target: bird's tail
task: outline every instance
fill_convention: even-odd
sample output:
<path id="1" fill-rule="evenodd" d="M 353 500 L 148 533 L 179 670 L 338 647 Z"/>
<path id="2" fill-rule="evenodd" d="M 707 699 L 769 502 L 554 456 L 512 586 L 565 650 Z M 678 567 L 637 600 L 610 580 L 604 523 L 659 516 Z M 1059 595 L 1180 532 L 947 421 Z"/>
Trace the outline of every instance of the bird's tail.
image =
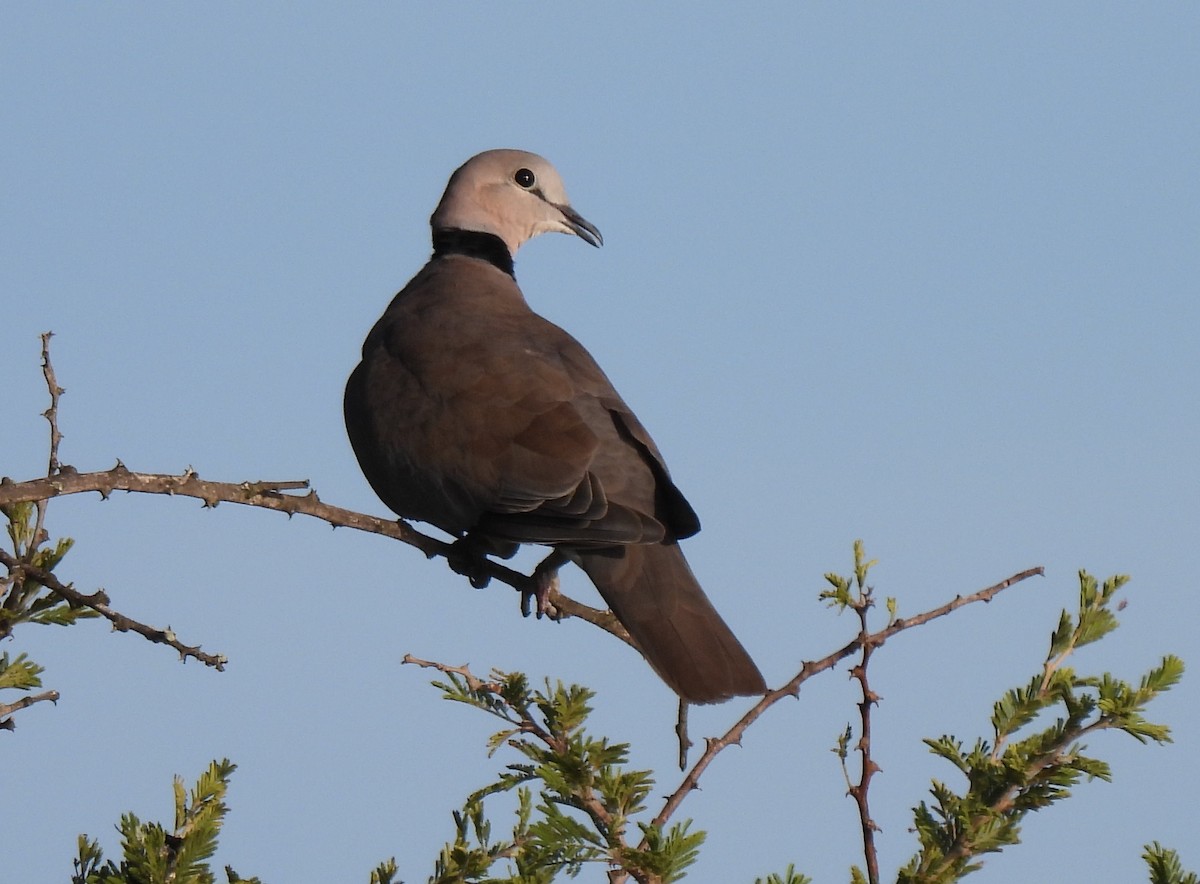
<path id="1" fill-rule="evenodd" d="M 602 552 L 576 550 L 578 561 L 613 612 L 633 638 L 645 658 L 665 682 L 685 700 L 695 703 L 718 703 L 734 696 L 764 694 L 767 687 L 756 665 L 705 595 L 677 544 L 636 544 Z"/>

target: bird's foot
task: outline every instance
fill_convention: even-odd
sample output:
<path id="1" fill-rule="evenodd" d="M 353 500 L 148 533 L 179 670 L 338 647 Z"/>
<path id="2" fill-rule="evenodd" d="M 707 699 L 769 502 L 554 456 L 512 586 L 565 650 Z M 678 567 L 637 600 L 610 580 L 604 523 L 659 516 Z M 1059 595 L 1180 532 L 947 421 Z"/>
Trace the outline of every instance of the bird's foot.
<path id="1" fill-rule="evenodd" d="M 451 569 L 467 578 L 473 587 L 477 589 L 485 588 L 492 579 L 488 571 L 487 548 L 476 538 L 468 534 L 452 543 L 446 558 Z"/>
<path id="2" fill-rule="evenodd" d="M 551 600 L 551 594 L 557 594 L 559 584 L 558 571 L 569 559 L 556 549 L 536 567 L 531 578 L 534 585 L 532 591 L 522 591 L 521 608 L 523 616 L 529 616 L 531 611 L 530 600 L 536 601 L 536 615 L 539 619 L 546 615 L 555 620 L 559 619 L 560 613 Z"/>

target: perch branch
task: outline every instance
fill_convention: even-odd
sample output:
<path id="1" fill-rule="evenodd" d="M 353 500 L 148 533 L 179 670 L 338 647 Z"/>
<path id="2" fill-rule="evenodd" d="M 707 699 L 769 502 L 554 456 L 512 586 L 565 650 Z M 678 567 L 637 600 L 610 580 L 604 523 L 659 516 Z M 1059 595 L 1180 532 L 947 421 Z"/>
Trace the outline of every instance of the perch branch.
<path id="1" fill-rule="evenodd" d="M 313 490 L 306 494 L 290 494 L 285 492 L 308 489 L 308 481 L 264 481 L 233 483 L 204 480 L 191 468 L 180 474 L 135 473 L 119 462 L 109 470 L 81 473 L 69 466 L 61 466 L 57 473 L 43 478 L 19 482 L 0 477 L 0 506 L 27 501 L 34 502 L 71 494 L 96 492 L 106 499 L 115 491 L 189 497 L 201 500 L 207 508 L 224 502 L 270 509 L 292 515 L 301 514 L 322 520 L 334 527 L 347 527 L 392 538 L 417 548 L 428 557 L 450 557 L 453 545 L 423 534 L 401 520 L 390 520 L 323 503 Z M 562 614 L 577 617 L 602 628 L 632 645 L 626 632 L 609 612 L 591 607 L 558 593 L 553 602 Z M 491 560 L 482 560 L 480 567 L 484 574 L 522 592 L 531 592 L 536 588 L 533 578 Z"/>

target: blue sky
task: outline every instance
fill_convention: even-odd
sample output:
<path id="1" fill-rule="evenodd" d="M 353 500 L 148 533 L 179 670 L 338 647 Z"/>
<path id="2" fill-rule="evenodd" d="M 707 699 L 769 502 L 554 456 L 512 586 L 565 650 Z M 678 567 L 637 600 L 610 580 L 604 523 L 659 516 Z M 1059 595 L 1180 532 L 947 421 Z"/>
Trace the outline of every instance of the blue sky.
<path id="1" fill-rule="evenodd" d="M 384 515 L 358 471 L 341 424 L 341 390 L 370 324 L 429 254 L 427 219 L 451 170 L 480 149 L 518 146 L 555 162 L 578 210 L 604 232 L 605 248 L 544 236 L 519 253 L 516 272 L 532 305 L 586 344 L 653 433 L 706 529 L 685 546 L 697 574 L 774 685 L 846 641 L 855 625 L 816 602 L 826 570 L 848 571 L 855 537 L 880 561 L 873 582 L 910 615 L 1038 564 L 1048 573 L 993 602 L 899 637 L 875 656 L 875 810 L 885 879 L 914 852 L 909 813 L 935 776 L 956 782 L 920 738 L 985 735 L 992 701 L 1037 670 L 1060 608 L 1076 604 L 1076 570 L 1133 574 L 1121 630 L 1076 663 L 1134 679 L 1170 651 L 1195 666 L 1199 512 L 1200 10 L 1189 4 L 660 5 L 186 4 L 8 4 L 0 8 L 0 286 L 5 415 L 0 474 L 29 479 L 45 467 L 38 333 L 52 328 L 62 399 L 63 460 L 82 470 L 127 466 L 231 481 L 307 478 L 328 502 Z M 584 682 L 598 690 L 594 727 L 633 744 L 633 761 L 674 788 L 673 698 L 638 657 L 584 624 L 521 621 L 511 591 L 479 591 L 404 545 L 268 513 L 152 496 L 56 500 L 48 527 L 78 542 L 60 572 L 83 590 L 104 586 L 120 610 L 231 657 L 219 675 L 100 624 L 20 633 L 3 650 L 33 654 L 64 699 L 26 711 L 5 735 L 6 879 L 63 881 L 80 831 L 117 849 L 111 828 L 123 811 L 168 819 L 172 774 L 192 780 L 214 756 L 238 762 L 219 861 L 271 881 L 353 881 L 393 853 L 407 882 L 424 880 L 462 799 L 499 767 L 483 753 L 491 721 L 441 701 L 425 673 L 399 664 L 403 654 Z M 807 683 L 798 702 L 780 705 L 714 766 L 686 811 L 711 836 L 690 881 L 748 881 L 792 863 L 821 882 L 841 880 L 858 856 L 857 820 L 830 746 L 856 710 L 844 669 Z M 1179 847 L 1194 869 L 1194 795 L 1200 784 L 1200 688 L 1192 673 L 1151 711 L 1175 729 L 1175 744 L 1148 748 L 1108 733 L 1088 741 L 1116 776 L 1029 820 L 1023 846 L 992 859 L 973 882 L 1142 880 L 1141 845 L 1154 839 Z M 722 732 L 744 708 L 734 703 L 693 713 L 694 735 Z M 593 600 L 580 573 L 565 574 L 568 591 Z"/>

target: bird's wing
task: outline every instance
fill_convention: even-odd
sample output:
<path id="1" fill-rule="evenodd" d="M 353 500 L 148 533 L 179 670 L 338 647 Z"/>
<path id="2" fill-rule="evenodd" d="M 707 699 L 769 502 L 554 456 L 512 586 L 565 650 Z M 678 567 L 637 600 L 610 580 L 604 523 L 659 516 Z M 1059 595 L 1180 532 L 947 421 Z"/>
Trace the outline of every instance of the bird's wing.
<path id="1" fill-rule="evenodd" d="M 585 349 L 562 330 L 530 311 L 512 279 L 481 261 L 454 258 L 433 262 L 400 293 L 366 341 L 363 361 L 347 389 L 346 410 L 351 437 L 369 480 L 386 503 L 398 512 L 456 532 L 472 529 L 519 542 L 601 545 L 659 541 L 677 533 L 659 518 L 680 509 L 661 506 L 660 479 L 666 478 L 665 499 L 683 498 L 669 481 L 652 442 Z"/>

